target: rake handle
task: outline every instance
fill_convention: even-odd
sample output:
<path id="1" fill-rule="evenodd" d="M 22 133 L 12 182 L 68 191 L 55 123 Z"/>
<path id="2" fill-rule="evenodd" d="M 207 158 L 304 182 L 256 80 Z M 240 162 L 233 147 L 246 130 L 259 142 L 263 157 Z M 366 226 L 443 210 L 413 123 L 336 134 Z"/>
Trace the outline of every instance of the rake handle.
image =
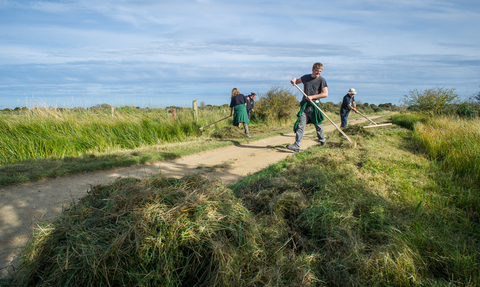
<path id="1" fill-rule="evenodd" d="M 200 128 L 198 129 L 203 130 L 205 128 L 210 126 L 214 124 L 224 120 L 230 117 L 231 116 L 226 116 L 228 117 L 223 118 L 208 125 Z"/>
<path id="2" fill-rule="evenodd" d="M 359 114 L 366 119 L 372 123 L 372 124 L 377 125 L 377 123 L 376 123 L 364 115 L 359 112 L 358 111 L 357 109 L 357 113 Z"/>
<path id="3" fill-rule="evenodd" d="M 352 140 L 336 125 L 316 104 L 312 101 L 311 102 L 322 114 L 325 117 L 329 120 L 342 135 L 346 137 L 349 142 L 352 142 Z M 296 84 L 293 85 L 306 97 L 308 97 L 304 92 L 304 91 L 299 88 Z"/>

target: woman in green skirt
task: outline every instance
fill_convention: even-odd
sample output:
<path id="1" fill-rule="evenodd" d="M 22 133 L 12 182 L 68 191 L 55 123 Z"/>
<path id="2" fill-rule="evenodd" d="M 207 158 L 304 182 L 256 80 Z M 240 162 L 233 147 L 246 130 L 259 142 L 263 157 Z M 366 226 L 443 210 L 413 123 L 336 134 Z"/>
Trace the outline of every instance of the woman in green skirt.
<path id="1" fill-rule="evenodd" d="M 248 127 L 249 121 L 248 115 L 246 107 L 246 97 L 242 94 L 241 94 L 237 88 L 233 88 L 231 95 L 231 102 L 230 104 L 231 112 L 230 116 L 233 116 L 233 125 L 240 127 L 241 123 L 243 123 L 245 132 L 248 138 L 251 138 Z"/>

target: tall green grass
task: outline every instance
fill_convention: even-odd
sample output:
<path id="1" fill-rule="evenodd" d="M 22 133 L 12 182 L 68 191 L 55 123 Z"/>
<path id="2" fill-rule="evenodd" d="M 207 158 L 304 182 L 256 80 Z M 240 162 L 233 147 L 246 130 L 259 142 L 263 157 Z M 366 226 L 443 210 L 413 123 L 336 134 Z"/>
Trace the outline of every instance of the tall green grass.
<path id="1" fill-rule="evenodd" d="M 444 116 L 428 117 L 423 115 L 411 114 L 398 115 L 393 116 L 393 121 L 398 124 L 409 123 L 405 126 L 414 128 L 413 140 L 421 144 L 425 149 L 431 159 L 435 160 L 439 163 L 447 170 L 451 170 L 463 180 L 480 187 L 480 123 L 477 119 L 461 118 L 449 116 Z"/>
<path id="2" fill-rule="evenodd" d="M 445 169 L 451 169 L 463 178 L 476 183 L 480 185 L 480 121 L 477 119 L 460 119 L 452 117 L 436 117 L 425 123 L 417 123 L 415 126 L 414 139 L 422 144 L 427 150 L 429 155 L 432 159 L 439 160 Z"/>
<path id="3" fill-rule="evenodd" d="M 173 120 L 172 116 L 166 109 L 138 109 L 123 107 L 114 111 L 113 116 L 109 109 L 85 109 L 59 110 L 51 108 L 41 108 L 27 109 L 16 112 L 0 113 L 0 164 L 10 164 L 32 159 L 59 158 L 70 156 L 76 156 L 89 153 L 105 152 L 124 149 L 132 149 L 150 145 L 180 142 L 198 136 L 200 125 L 214 120 L 228 113 L 230 111 L 219 110 L 202 113 L 198 122 L 194 120 L 191 109 L 177 109 L 177 120 Z"/>

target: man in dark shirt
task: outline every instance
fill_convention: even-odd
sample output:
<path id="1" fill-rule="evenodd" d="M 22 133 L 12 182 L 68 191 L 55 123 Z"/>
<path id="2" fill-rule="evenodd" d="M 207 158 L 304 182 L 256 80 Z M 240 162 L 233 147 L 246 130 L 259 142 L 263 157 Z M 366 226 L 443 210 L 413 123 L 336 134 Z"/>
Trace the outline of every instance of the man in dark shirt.
<path id="1" fill-rule="evenodd" d="M 356 109 L 356 105 L 355 101 L 354 96 L 356 92 L 354 88 L 351 88 L 348 92 L 343 98 L 341 107 L 340 111 L 341 123 L 341 127 L 346 127 L 347 125 L 347 121 L 350 110 L 352 110 L 356 113 L 358 113 L 358 110 Z"/>
<path id="2" fill-rule="evenodd" d="M 249 94 L 251 95 L 246 96 L 247 110 L 248 116 L 250 120 L 250 111 L 254 112 L 254 101 L 257 95 L 254 93 Z"/>
<path id="3" fill-rule="evenodd" d="M 319 106 L 320 104 L 319 99 L 328 97 L 328 87 L 325 79 L 319 75 L 323 72 L 323 64 L 319 63 L 315 63 L 312 68 L 312 73 L 305 75 L 300 78 L 293 78 L 291 81 L 291 85 L 303 83 L 304 87 L 304 93 L 308 96 L 303 96 L 302 100 L 300 104 L 301 107 L 299 112 L 297 121 L 294 126 L 294 130 L 296 134 L 296 140 L 294 144 L 285 147 L 298 153 L 301 143 L 303 137 L 306 124 L 310 123 L 314 124 L 317 134 L 318 140 L 323 147 L 326 143 L 322 123 L 324 117 L 318 109 L 314 107 L 311 102 L 315 102 Z"/>

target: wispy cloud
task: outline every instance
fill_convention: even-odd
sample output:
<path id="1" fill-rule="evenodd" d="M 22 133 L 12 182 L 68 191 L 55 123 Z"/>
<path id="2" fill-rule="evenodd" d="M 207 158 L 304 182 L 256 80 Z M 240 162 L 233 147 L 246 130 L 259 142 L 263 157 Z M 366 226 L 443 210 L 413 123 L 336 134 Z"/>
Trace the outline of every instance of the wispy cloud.
<path id="1" fill-rule="evenodd" d="M 446 86 L 475 92 L 480 76 L 479 31 L 480 2 L 464 0 L 456 1 L 413 1 L 373 0 L 361 1 L 345 0 L 322 2 L 312 0 L 292 2 L 283 0 L 243 1 L 194 0 L 180 5 L 174 1 L 134 0 L 20 1 L 0 0 L 0 66 L 2 106 L 10 106 L 26 94 L 52 97 L 90 95 L 92 99 L 101 94 L 150 97 L 161 102 L 163 97 L 188 103 L 195 97 L 207 97 L 211 104 L 222 104 L 225 100 L 222 95 L 234 85 L 250 91 L 263 92 L 276 85 L 288 85 L 288 80 L 310 72 L 312 62 L 321 61 L 325 66 L 323 75 L 327 80 L 332 102 L 351 87 L 355 87 L 366 102 L 396 102 L 411 89 L 435 86 Z M 179 93 L 185 93 L 186 97 L 175 97 Z"/>

